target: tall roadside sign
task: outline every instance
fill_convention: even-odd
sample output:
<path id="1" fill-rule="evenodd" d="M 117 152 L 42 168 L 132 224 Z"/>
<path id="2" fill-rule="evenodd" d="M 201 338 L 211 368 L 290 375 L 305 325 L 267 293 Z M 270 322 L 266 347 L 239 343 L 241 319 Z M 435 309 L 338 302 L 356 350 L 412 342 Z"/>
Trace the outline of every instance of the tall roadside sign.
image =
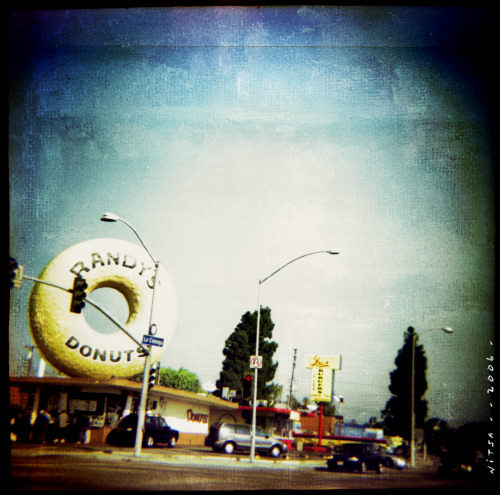
<path id="1" fill-rule="evenodd" d="M 312 369 L 311 394 L 311 400 L 315 402 L 330 402 L 332 397 L 333 371 L 341 369 L 341 356 L 335 355 L 308 355 L 306 358 L 306 369 Z"/>
<path id="2" fill-rule="evenodd" d="M 322 449 L 323 402 L 330 402 L 332 399 L 332 388 L 334 371 L 341 369 L 341 356 L 333 355 L 306 355 L 306 369 L 312 369 L 311 396 L 311 400 L 320 403 L 320 410 L 318 444 L 318 448 Z"/>

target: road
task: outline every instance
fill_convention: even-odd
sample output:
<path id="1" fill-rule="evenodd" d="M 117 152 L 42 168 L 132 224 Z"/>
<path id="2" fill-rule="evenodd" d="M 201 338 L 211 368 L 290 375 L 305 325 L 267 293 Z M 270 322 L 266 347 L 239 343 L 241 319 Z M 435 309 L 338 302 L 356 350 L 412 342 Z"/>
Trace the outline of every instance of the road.
<path id="1" fill-rule="evenodd" d="M 104 451 L 81 453 L 67 452 L 63 454 L 47 452 L 13 452 L 11 459 L 11 482 L 13 490 L 83 490 L 88 491 L 101 490 L 123 491 L 136 490 L 175 491 L 228 490 L 281 490 L 288 489 L 301 490 L 368 489 L 419 488 L 478 487 L 477 481 L 449 480 L 439 478 L 434 471 L 401 471 L 389 470 L 383 474 L 333 473 L 326 470 L 323 460 L 303 462 L 262 460 L 254 464 L 249 463 L 248 458 L 224 458 L 178 454 L 173 456 L 170 451 L 166 454 L 157 453 L 146 457 L 134 458 L 130 452 L 108 453 Z"/>

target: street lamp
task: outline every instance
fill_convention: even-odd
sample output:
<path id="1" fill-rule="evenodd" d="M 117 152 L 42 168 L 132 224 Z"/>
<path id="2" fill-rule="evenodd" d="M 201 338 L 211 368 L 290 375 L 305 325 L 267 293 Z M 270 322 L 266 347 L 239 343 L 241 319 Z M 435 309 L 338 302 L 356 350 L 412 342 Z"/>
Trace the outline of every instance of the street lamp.
<path id="1" fill-rule="evenodd" d="M 410 390 L 411 394 L 410 401 L 411 405 L 410 416 L 410 463 L 411 467 L 415 466 L 415 403 L 415 359 L 416 335 L 415 329 L 412 327 L 407 328 L 410 332 L 412 337 L 411 350 L 411 383 Z M 428 329 L 423 331 L 437 330 L 436 329 L 441 330 L 448 334 L 454 333 L 452 327 L 441 327 L 434 329 Z"/>
<path id="2" fill-rule="evenodd" d="M 138 412 L 138 416 L 135 441 L 134 456 L 140 456 L 143 436 L 143 429 L 146 410 L 147 397 L 149 381 L 149 376 L 151 365 L 151 347 L 149 344 L 147 347 L 148 352 L 145 359 L 142 384 L 140 400 Z M 120 221 L 128 226 L 135 234 L 155 265 L 150 312 L 149 325 L 146 333 L 150 335 L 150 330 L 152 326 L 153 311 L 154 305 L 154 298 L 158 272 L 160 262 L 153 256 L 140 236 L 133 226 L 128 222 L 114 213 L 105 212 L 99 220 L 106 222 L 113 222 Z"/>
<path id="3" fill-rule="evenodd" d="M 288 265 L 300 259 L 314 254 L 325 253 L 333 255 L 340 254 L 337 252 L 325 250 L 323 251 L 318 251 L 305 254 L 293 259 L 286 263 L 266 277 L 259 281 L 258 286 L 258 308 L 256 334 L 255 355 L 259 357 L 259 345 L 260 323 L 260 318 L 261 308 L 260 303 L 261 289 L 261 285 Z M 251 444 L 250 457 L 250 462 L 254 463 L 255 453 L 256 427 L 256 414 L 257 392 L 258 369 L 256 366 L 254 370 L 252 412 Z"/>
<path id="4" fill-rule="evenodd" d="M 113 213 L 109 212 L 105 212 L 100 219 L 101 221 L 106 222 L 115 222 L 119 221 L 127 225 L 134 233 L 137 237 L 144 248 L 152 260 L 155 264 L 159 264 L 159 261 L 155 259 L 155 258 L 150 251 L 134 227 L 128 222 L 124 219 Z"/>

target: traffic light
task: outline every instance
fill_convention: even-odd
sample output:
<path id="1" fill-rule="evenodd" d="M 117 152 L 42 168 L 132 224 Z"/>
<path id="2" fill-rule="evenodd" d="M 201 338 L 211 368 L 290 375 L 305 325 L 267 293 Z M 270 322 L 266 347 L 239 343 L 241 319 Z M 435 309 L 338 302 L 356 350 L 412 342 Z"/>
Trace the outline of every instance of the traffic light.
<path id="1" fill-rule="evenodd" d="M 248 399 L 251 395 L 252 391 L 252 384 L 253 376 L 249 374 L 247 374 L 244 379 L 243 384 L 243 397 Z"/>
<path id="2" fill-rule="evenodd" d="M 70 312 L 77 313 L 81 313 L 81 312 L 85 305 L 84 301 L 87 295 L 85 291 L 88 286 L 85 280 L 81 276 L 77 276 L 74 281 L 73 288 L 71 291 L 72 295 L 70 307 Z"/>
<path id="3" fill-rule="evenodd" d="M 10 257 L 9 262 L 9 288 L 13 288 L 15 284 L 15 282 L 14 282 L 17 277 L 18 271 L 19 266 L 17 260 L 14 258 Z"/>
<path id="4" fill-rule="evenodd" d="M 159 372 L 160 367 L 158 362 L 152 364 L 150 369 L 149 378 L 148 388 L 149 390 L 154 387 L 157 383 Z"/>
<path id="5" fill-rule="evenodd" d="M 15 288 L 20 288 L 22 283 L 23 277 L 24 266 L 18 263 L 16 259 L 10 256 L 9 261 L 9 285 L 10 289 Z"/>

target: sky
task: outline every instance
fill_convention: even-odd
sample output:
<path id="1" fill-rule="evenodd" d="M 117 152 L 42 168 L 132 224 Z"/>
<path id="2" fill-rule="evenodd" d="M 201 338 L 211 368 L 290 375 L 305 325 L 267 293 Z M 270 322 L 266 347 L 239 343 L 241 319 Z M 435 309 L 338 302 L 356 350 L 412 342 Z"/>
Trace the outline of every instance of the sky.
<path id="1" fill-rule="evenodd" d="M 12 13 L 9 36 L 9 148 L 10 252 L 34 278 L 62 250 L 89 239 L 110 237 L 138 242 L 126 224 L 99 222 L 102 213 L 112 211 L 131 223 L 171 277 L 178 300 L 178 322 L 171 342 L 167 342 L 161 366 L 184 367 L 197 374 L 202 383 L 215 382 L 221 369 L 223 345 L 246 311 L 256 311 L 259 281 L 298 255 L 324 250 L 339 251 L 339 255 L 316 254 L 296 261 L 261 285 L 261 305 L 271 307 L 279 367 L 274 381 L 283 386 L 283 401 L 287 401 L 295 348 L 298 352 L 292 390 L 299 400 L 310 395 L 311 370 L 304 368 L 307 354 L 342 355 L 342 369 L 335 372 L 334 393 L 345 398 L 340 413 L 360 422 L 379 416 L 389 397 L 389 375 L 408 326 L 414 326 L 427 353 L 429 417 L 437 416 L 457 425 L 491 418 L 487 358 L 495 352 L 493 290 L 494 266 L 493 156 L 489 75 L 483 56 L 488 53 L 491 12 L 484 8 L 347 6 L 224 7 L 64 10 Z M 33 345 L 27 318 L 31 281 L 11 293 L 9 343 L 10 374 L 23 374 L 26 368 L 26 346 Z M 120 296 L 101 290 L 92 295 L 126 319 L 127 311 Z M 87 307 L 83 314 L 98 332 L 113 332 Z M 444 326 L 454 328 L 452 335 L 439 331 Z"/>

